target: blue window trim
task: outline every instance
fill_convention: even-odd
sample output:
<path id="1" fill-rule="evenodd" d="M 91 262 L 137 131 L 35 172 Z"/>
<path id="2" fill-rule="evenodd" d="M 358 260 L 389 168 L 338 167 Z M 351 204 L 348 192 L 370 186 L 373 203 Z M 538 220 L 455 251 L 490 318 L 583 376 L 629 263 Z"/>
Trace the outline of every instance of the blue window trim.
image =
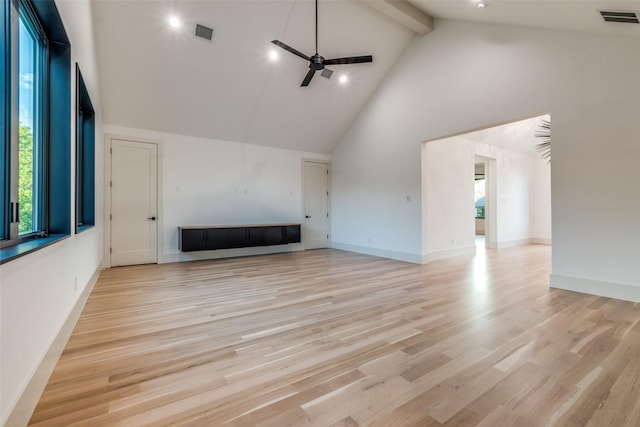
<path id="1" fill-rule="evenodd" d="M 46 217 L 44 237 L 33 237 L 9 247 L 0 248 L 0 264 L 4 263 L 59 241 L 71 234 L 71 106 L 71 46 L 54 0 L 29 1 L 25 0 L 12 0 L 19 1 L 32 9 L 43 29 L 48 42 L 48 55 L 45 65 L 47 69 L 47 84 L 43 108 L 45 126 L 43 130 L 45 157 L 44 171 L 46 175 L 45 202 Z M 3 72 L 2 76 L 6 96 L 2 113 L 2 134 L 4 143 L 1 158 L 4 166 L 8 165 L 8 151 L 10 147 L 11 123 L 11 110 L 7 111 L 7 105 L 11 105 L 11 61 L 10 54 L 13 41 L 11 35 L 10 3 L 3 0 L 3 16 L 2 25 L 5 47 L 1 65 Z M 0 216 L 2 229 L 8 231 L 8 197 L 3 202 Z M 8 194 L 10 172 L 4 167 L 5 173 L 1 179 L 5 194 Z M 2 232 L 2 238 L 9 235 Z"/>
<path id="2" fill-rule="evenodd" d="M 48 168 L 47 172 L 48 182 L 48 199 L 47 204 L 48 234 L 70 234 L 71 220 L 71 213 L 70 209 L 71 201 L 71 113 L 70 109 L 71 99 L 71 76 L 70 43 L 67 36 L 60 16 L 54 2 L 50 1 L 37 1 L 33 3 L 35 11 L 40 19 L 49 42 L 49 69 L 48 118 Z"/>
<path id="3" fill-rule="evenodd" d="M 12 246 L 0 249 L 0 265 L 28 254 L 51 245 L 61 240 L 68 238 L 69 234 L 55 234 L 40 238 L 33 238 Z"/>
<path id="4" fill-rule="evenodd" d="M 76 219 L 75 232 L 79 233 L 95 225 L 95 112 L 91 101 L 78 64 L 76 63 L 76 176 Z"/>

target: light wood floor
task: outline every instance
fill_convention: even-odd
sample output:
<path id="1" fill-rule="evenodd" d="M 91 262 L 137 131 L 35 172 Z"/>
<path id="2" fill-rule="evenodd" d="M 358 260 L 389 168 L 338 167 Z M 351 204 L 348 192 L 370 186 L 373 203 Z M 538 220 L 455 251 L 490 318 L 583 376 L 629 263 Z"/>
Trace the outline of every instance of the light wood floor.
<path id="1" fill-rule="evenodd" d="M 30 422 L 39 426 L 132 426 L 155 425 L 206 426 L 443 426 L 640 426 L 640 304 L 549 289 L 550 249 L 542 245 L 493 251 L 422 266 L 334 250 L 322 250 L 226 260 L 116 268 L 103 272 Z"/>

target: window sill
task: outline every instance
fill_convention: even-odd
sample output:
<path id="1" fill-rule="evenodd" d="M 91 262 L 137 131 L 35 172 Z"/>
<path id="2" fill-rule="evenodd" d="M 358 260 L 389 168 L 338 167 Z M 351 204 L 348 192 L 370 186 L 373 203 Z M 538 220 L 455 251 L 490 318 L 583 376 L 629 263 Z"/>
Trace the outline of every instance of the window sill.
<path id="1" fill-rule="evenodd" d="M 56 235 L 51 235 L 41 238 L 37 238 L 8 247 L 0 249 L 0 265 L 8 262 L 53 244 L 70 236 L 67 234 L 54 234 Z"/>
<path id="2" fill-rule="evenodd" d="M 92 224 L 84 224 L 86 225 L 77 226 L 76 230 L 76 234 L 78 234 L 86 230 L 93 228 L 96 225 Z"/>

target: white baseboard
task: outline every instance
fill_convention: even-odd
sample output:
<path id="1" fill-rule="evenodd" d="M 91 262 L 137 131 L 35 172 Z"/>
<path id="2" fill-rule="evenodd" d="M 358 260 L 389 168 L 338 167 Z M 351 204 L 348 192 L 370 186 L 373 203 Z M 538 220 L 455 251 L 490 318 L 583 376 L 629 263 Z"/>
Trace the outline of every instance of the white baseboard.
<path id="1" fill-rule="evenodd" d="M 552 245 L 552 239 L 548 238 L 531 238 L 530 240 L 530 244 L 547 245 Z"/>
<path id="2" fill-rule="evenodd" d="M 100 269 L 95 271 L 79 297 L 66 320 L 60 329 L 21 394 L 7 418 L 3 427 L 22 427 L 27 425 L 36 406 L 59 359 L 65 347 L 88 298 L 96 283 L 100 273 Z"/>
<path id="3" fill-rule="evenodd" d="M 530 244 L 530 239 L 526 238 L 524 239 L 518 239 L 514 240 L 506 241 L 495 242 L 495 248 L 497 249 L 501 249 L 513 247 L 522 246 Z"/>
<path id="4" fill-rule="evenodd" d="M 606 282 L 595 280 L 555 274 L 550 274 L 550 283 L 551 287 L 561 289 L 578 292 L 635 302 L 640 302 L 640 286 L 616 283 Z"/>
<path id="5" fill-rule="evenodd" d="M 419 254 L 408 253 L 362 246 L 357 245 L 353 245 L 335 242 L 331 242 L 331 248 L 375 256 L 418 264 L 423 264 L 423 257 Z"/>
<path id="6" fill-rule="evenodd" d="M 475 245 L 471 246 L 463 247 L 449 249 L 430 252 L 423 255 L 423 263 L 425 263 L 437 260 L 460 256 L 464 256 L 473 255 L 476 253 L 476 249 Z"/>
<path id="7" fill-rule="evenodd" d="M 527 245 L 531 244 L 548 245 L 552 245 L 552 239 L 544 238 L 524 238 L 526 239 L 521 239 L 506 241 L 495 242 L 486 240 L 486 247 L 493 249 L 502 249 L 507 248 Z"/>
<path id="8" fill-rule="evenodd" d="M 179 252 L 162 255 L 158 263 L 166 263 L 205 260 L 217 259 L 270 254 L 288 252 L 302 251 L 304 248 L 302 243 L 296 243 L 294 244 L 267 246 L 227 249 L 199 251 L 187 252 Z"/>

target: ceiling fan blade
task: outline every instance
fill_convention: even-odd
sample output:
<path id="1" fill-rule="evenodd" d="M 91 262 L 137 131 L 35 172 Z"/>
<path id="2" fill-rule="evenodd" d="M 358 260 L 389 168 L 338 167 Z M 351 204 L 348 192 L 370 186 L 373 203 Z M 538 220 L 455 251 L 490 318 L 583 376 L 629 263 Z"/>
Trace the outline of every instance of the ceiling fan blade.
<path id="1" fill-rule="evenodd" d="M 301 82 L 301 87 L 304 87 L 308 86 L 316 71 L 317 70 L 311 69 L 310 69 L 308 73 L 306 75 L 302 83 Z"/>
<path id="2" fill-rule="evenodd" d="M 297 50 L 278 40 L 272 40 L 271 43 L 275 44 L 283 49 L 288 51 L 293 54 L 302 58 L 308 61 L 310 60 L 310 57 Z"/>
<path id="3" fill-rule="evenodd" d="M 327 59 L 322 62 L 326 65 L 348 64 L 361 63 L 367 63 L 372 62 L 372 55 L 367 55 L 365 56 L 360 56 L 340 58 L 331 59 Z"/>

